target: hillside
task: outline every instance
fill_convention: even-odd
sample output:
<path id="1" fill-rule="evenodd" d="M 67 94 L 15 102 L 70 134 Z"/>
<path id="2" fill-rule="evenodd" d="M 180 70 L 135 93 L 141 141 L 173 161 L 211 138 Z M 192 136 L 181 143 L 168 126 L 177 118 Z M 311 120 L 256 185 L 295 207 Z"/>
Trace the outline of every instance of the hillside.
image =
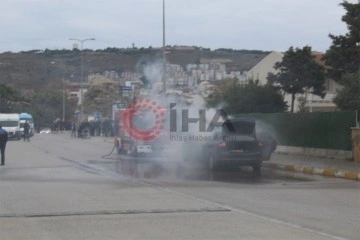
<path id="1" fill-rule="evenodd" d="M 19 90 L 47 88 L 57 88 L 61 86 L 61 79 L 65 78 L 75 82 L 80 80 L 81 51 L 76 50 L 50 50 L 40 51 L 36 50 L 17 53 L 8 52 L 0 54 L 0 82 L 5 83 Z M 113 49 L 109 48 L 104 50 L 83 50 L 84 76 L 90 73 L 102 73 L 105 71 L 115 71 L 119 73 L 126 71 L 136 71 L 136 66 L 144 61 L 152 61 L 161 57 L 162 53 L 161 49 L 143 49 Z M 192 49 L 181 50 L 168 47 L 166 57 L 168 61 L 173 64 L 179 64 L 184 67 L 188 63 L 200 63 L 205 60 L 214 59 L 225 59 L 230 60 L 227 64 L 227 71 L 234 70 L 241 71 L 248 70 L 269 53 L 267 52 L 257 51 L 222 49 L 213 51 L 196 47 Z"/>

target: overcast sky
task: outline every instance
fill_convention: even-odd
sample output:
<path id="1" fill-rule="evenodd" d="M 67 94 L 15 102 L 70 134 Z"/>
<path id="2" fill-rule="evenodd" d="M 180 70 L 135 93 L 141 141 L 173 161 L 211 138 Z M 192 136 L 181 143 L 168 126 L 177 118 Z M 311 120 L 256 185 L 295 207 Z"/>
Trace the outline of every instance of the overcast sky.
<path id="1" fill-rule="evenodd" d="M 165 0 L 166 8 L 166 45 L 182 45 L 199 46 L 213 49 L 224 48 L 273 51 L 286 51 L 290 46 L 301 47 L 308 45 L 315 51 L 326 51 L 330 45 L 329 33 L 337 35 L 347 33 L 346 24 L 340 20 L 346 11 L 339 4 L 342 0 Z M 86 39 L 95 37 L 96 41 L 88 41 L 84 42 L 84 48 L 99 49 L 110 47 L 122 48 L 129 47 L 134 43 L 136 47 L 162 47 L 162 0 L 1 0 L 0 23 L 0 52 L 10 51 L 15 52 L 37 49 L 71 49 L 74 42 L 68 38 Z M 357 0 L 348 0 L 352 3 L 357 3 Z"/>

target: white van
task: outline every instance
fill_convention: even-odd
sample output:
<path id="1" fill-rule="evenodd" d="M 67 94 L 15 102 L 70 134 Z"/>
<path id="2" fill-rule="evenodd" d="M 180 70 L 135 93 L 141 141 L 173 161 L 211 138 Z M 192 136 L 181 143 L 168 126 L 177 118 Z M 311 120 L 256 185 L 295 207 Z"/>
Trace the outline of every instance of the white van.
<path id="1" fill-rule="evenodd" d="M 20 140 L 21 136 L 20 125 L 20 118 L 19 114 L 15 113 L 0 113 L 0 123 L 4 130 L 5 129 L 7 131 L 9 139 L 10 138 L 14 138 Z"/>
<path id="2" fill-rule="evenodd" d="M 34 135 L 34 122 L 31 114 L 25 113 L 20 113 L 19 118 L 20 116 L 20 126 L 21 136 L 25 135 L 24 134 L 24 125 L 26 121 L 28 121 L 30 126 L 29 133 L 29 135 L 30 137 Z"/>

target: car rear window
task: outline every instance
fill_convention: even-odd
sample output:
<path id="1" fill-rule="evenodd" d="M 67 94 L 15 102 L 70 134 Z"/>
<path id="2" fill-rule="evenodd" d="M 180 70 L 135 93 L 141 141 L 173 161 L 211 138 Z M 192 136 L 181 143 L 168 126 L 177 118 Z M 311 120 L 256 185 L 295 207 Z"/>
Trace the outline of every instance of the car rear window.
<path id="1" fill-rule="evenodd" d="M 226 134 L 233 134 L 250 135 L 254 134 L 255 126 L 255 122 L 253 121 L 242 120 L 238 120 L 236 121 L 227 121 L 223 124 L 222 129 L 223 133 Z"/>

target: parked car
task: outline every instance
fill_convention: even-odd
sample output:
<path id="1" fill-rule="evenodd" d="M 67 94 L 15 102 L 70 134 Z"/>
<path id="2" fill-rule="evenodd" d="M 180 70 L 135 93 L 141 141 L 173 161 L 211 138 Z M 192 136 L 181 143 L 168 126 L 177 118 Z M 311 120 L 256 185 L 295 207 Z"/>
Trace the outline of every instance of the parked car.
<path id="1" fill-rule="evenodd" d="M 262 162 L 270 159 L 271 155 L 276 148 L 277 143 L 271 135 L 265 132 L 256 133 L 256 121 L 253 119 L 233 119 L 225 121 L 219 130 L 214 132 L 210 138 L 206 141 L 198 142 L 187 141 L 184 145 L 183 157 L 183 161 L 190 163 L 198 163 L 210 171 L 213 171 L 222 166 L 238 167 L 243 166 L 251 166 L 255 175 L 260 175 Z"/>
<path id="2" fill-rule="evenodd" d="M 39 131 L 41 132 L 38 133 L 43 134 L 47 134 L 51 133 L 51 129 L 49 128 L 45 128 Z"/>

